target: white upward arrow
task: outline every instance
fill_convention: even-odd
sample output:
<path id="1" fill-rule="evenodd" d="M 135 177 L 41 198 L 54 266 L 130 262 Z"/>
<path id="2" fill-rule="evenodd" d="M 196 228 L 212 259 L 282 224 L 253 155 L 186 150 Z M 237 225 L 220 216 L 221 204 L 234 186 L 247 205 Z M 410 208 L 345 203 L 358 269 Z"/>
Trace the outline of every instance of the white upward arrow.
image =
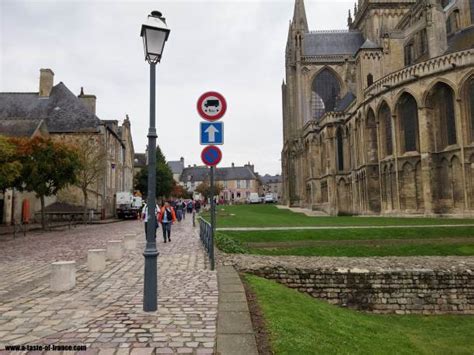
<path id="1" fill-rule="evenodd" d="M 214 127 L 216 126 L 211 125 L 205 130 L 205 133 L 207 133 L 209 138 L 209 141 L 210 143 L 215 142 L 215 134 L 220 132 Z"/>

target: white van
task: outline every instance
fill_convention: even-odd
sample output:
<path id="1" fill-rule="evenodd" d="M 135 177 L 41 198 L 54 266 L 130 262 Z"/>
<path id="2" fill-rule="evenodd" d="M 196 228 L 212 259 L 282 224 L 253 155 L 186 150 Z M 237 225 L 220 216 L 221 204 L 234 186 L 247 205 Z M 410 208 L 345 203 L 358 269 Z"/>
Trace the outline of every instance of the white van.
<path id="1" fill-rule="evenodd" d="M 250 193 L 248 200 L 249 203 L 251 204 L 260 203 L 260 199 L 258 195 L 258 193 Z"/>

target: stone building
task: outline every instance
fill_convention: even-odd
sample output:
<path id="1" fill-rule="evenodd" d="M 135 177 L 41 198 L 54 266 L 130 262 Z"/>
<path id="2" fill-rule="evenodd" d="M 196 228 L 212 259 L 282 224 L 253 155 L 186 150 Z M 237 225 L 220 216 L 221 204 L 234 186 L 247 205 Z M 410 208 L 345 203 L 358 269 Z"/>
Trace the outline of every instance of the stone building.
<path id="1" fill-rule="evenodd" d="M 180 179 L 182 173 L 184 169 L 184 157 L 181 157 L 180 160 L 176 161 L 168 161 L 167 163 L 172 172 L 174 181 L 178 184 L 182 184 Z"/>
<path id="2" fill-rule="evenodd" d="M 348 31 L 309 31 L 303 0 L 296 0 L 286 46 L 286 80 L 282 83 L 284 144 L 282 149 L 283 202 L 290 205 L 322 210 L 330 214 L 415 214 L 432 215 L 437 214 L 474 215 L 474 0 L 360 0 L 348 17 Z"/>
<path id="3" fill-rule="evenodd" d="M 231 167 L 218 167 L 215 171 L 215 179 L 216 183 L 222 185 L 223 189 L 220 195 L 220 199 L 226 202 L 244 203 L 253 191 L 258 193 L 259 186 L 259 182 L 253 165 L 247 164 L 243 166 L 236 166 L 233 162 Z M 198 185 L 205 181 L 209 182 L 210 172 L 210 168 L 203 166 L 189 166 L 183 169 L 180 179 L 188 191 L 193 193 Z"/>
<path id="4" fill-rule="evenodd" d="M 260 180 L 261 184 L 259 191 L 259 194 L 262 195 L 268 194 L 272 194 L 277 200 L 281 198 L 282 194 L 282 179 L 281 175 L 278 174 L 273 176 L 268 174 L 263 175 L 265 176 L 260 176 Z"/>
<path id="5" fill-rule="evenodd" d="M 115 214 L 115 193 L 121 191 L 133 191 L 133 162 L 134 152 L 128 115 L 120 126 L 116 120 L 100 120 L 96 115 L 96 97 L 92 95 L 86 95 L 83 91 L 77 96 L 70 91 L 62 81 L 54 86 L 54 72 L 50 69 L 40 69 L 39 92 L 23 93 L 0 93 L 0 127 L 5 126 L 5 122 L 13 120 L 20 122 L 39 120 L 44 121 L 51 139 L 65 143 L 77 145 L 78 149 L 87 144 L 92 144 L 99 151 L 104 151 L 103 170 L 96 184 L 90 187 L 88 205 L 105 216 L 111 216 Z M 82 193 L 78 188 L 72 186 L 60 191 L 57 196 L 58 201 L 78 205 L 84 205 Z M 0 134 L 4 133 L 1 127 Z"/>

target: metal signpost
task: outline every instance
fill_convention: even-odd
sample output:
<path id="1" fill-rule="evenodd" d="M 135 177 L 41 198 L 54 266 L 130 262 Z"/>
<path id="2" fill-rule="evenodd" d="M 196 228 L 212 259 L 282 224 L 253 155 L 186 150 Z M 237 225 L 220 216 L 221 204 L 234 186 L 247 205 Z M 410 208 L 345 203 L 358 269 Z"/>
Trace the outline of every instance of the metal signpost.
<path id="1" fill-rule="evenodd" d="M 216 92 L 206 92 L 198 98 L 197 107 L 198 112 L 202 118 L 210 122 L 200 122 L 200 145 L 206 145 L 201 154 L 201 158 L 204 164 L 210 167 L 211 220 L 211 238 L 208 252 L 210 253 L 211 266 L 211 270 L 214 270 L 214 240 L 216 220 L 215 209 L 215 168 L 222 158 L 222 151 L 215 145 L 222 145 L 224 141 L 224 131 L 223 122 L 215 122 L 223 117 L 227 108 L 227 104 L 225 98 L 220 94 Z"/>

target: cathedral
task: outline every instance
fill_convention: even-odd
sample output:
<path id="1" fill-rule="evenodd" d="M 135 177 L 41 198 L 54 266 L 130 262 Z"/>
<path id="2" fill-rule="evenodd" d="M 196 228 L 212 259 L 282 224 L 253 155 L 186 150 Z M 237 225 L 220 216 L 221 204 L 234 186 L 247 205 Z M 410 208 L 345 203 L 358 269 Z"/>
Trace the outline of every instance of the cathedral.
<path id="1" fill-rule="evenodd" d="M 283 177 L 283 204 L 323 211 L 331 215 L 439 215 L 474 216 L 474 0 L 359 0 L 347 20 L 348 30 L 309 31 L 303 0 L 296 0 L 289 28 L 285 54 L 286 77 L 282 85 L 283 121 L 282 173 Z"/>

